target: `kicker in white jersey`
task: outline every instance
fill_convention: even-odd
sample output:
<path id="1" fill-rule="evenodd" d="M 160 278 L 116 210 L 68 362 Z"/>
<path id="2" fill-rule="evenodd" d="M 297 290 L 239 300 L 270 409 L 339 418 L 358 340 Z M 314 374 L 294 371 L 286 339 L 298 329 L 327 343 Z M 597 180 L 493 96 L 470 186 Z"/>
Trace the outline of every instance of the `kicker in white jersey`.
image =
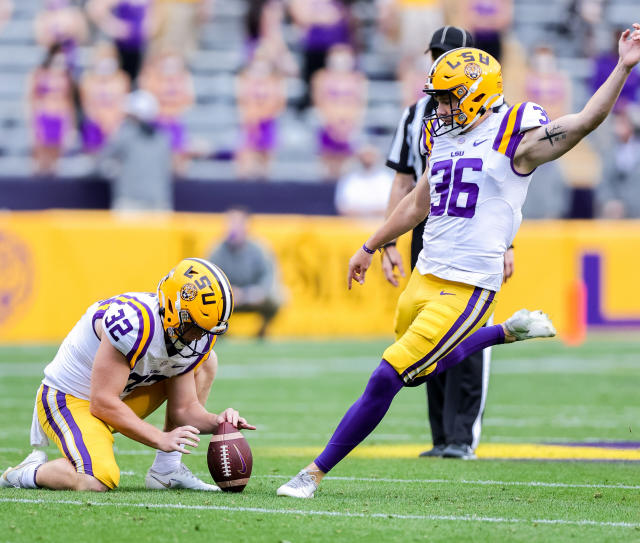
<path id="1" fill-rule="evenodd" d="M 419 257 L 417 267 L 421 274 L 432 274 L 441 278 L 498 291 L 502 283 L 504 253 L 511 244 L 522 221 L 521 211 L 533 172 L 523 173 L 515 172 L 512 160 L 525 131 L 549 123 L 549 119 L 542 107 L 532 102 L 523 102 L 492 114 L 468 134 L 431 136 L 431 121 L 425 125 L 421 149 L 429 158 L 428 164 L 431 202 L 430 213 L 424 233 L 424 248 Z"/>

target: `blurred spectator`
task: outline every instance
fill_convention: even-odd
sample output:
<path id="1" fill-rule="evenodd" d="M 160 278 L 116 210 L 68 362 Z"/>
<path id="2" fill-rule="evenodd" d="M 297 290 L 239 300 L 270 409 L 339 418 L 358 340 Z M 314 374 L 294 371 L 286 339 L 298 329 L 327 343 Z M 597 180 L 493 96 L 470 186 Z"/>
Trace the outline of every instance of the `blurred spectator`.
<path id="1" fill-rule="evenodd" d="M 33 156 L 35 163 L 35 173 L 43 175 L 55 174 L 56 165 L 65 144 L 69 138 L 75 123 L 74 104 L 74 86 L 69 67 L 67 63 L 62 45 L 56 44 L 49 48 L 43 62 L 31 74 L 28 85 L 28 102 L 33 139 Z"/>
<path id="2" fill-rule="evenodd" d="M 378 0 L 378 26 L 385 36 L 399 46 L 401 60 L 415 58 L 424 54 L 424 46 L 423 42 L 424 36 L 431 36 L 436 29 L 444 24 L 443 0 Z"/>
<path id="3" fill-rule="evenodd" d="M 302 33 L 302 47 L 304 59 L 303 78 L 307 86 L 306 92 L 299 106 L 300 109 L 306 109 L 310 104 L 310 96 L 312 92 L 310 86 L 314 73 L 324 67 L 329 50 L 336 44 L 350 44 L 350 25 L 348 9 L 341 0 L 290 0 L 289 9 L 293 21 Z"/>
<path id="4" fill-rule="evenodd" d="M 457 22 L 453 23 L 471 30 L 477 48 L 482 49 L 501 61 L 503 49 L 503 39 L 505 34 L 511 27 L 513 20 L 513 0 L 462 0 L 455 3 L 449 3 L 454 7 L 448 7 L 450 16 Z"/>
<path id="5" fill-rule="evenodd" d="M 590 219 L 595 217 L 595 189 L 602 178 L 602 161 L 600 156 L 594 149 L 587 139 L 583 140 L 557 162 L 561 169 L 569 187 L 569 198 L 568 211 L 566 217 L 572 219 Z"/>
<path id="6" fill-rule="evenodd" d="M 87 4 L 87 11 L 94 22 L 105 35 L 113 39 L 117 48 L 121 67 L 129 75 L 130 81 L 134 84 L 141 69 L 148 37 L 153 34 L 151 12 L 152 0 L 90 0 Z"/>
<path id="7" fill-rule="evenodd" d="M 249 238 L 249 212 L 241 208 L 233 208 L 227 211 L 227 232 L 224 241 L 211 252 L 208 259 L 223 270 L 232 286 L 234 302 L 234 313 L 258 313 L 262 318 L 262 323 L 256 335 L 260 339 L 264 338 L 270 323 L 277 313 L 282 302 L 281 286 L 278 280 L 275 259 L 258 241 Z"/>
<path id="8" fill-rule="evenodd" d="M 0 32 L 5 24 L 11 19 L 13 11 L 13 4 L 11 0 L 0 0 Z"/>
<path id="9" fill-rule="evenodd" d="M 269 62 L 280 72 L 285 75 L 296 76 L 299 70 L 296 60 L 289 50 L 284 38 L 283 33 L 285 14 L 285 7 L 282 0 L 249 0 L 249 5 L 245 22 L 247 32 L 246 57 L 248 61 L 252 60 L 256 51 L 260 50 L 261 57 Z"/>
<path id="10" fill-rule="evenodd" d="M 415 57 L 407 57 L 399 62 L 397 72 L 397 77 L 400 81 L 402 97 L 402 106 L 407 107 L 415 103 L 425 96 L 423 92 L 427 74 L 434 59 L 429 55 L 422 54 Z"/>
<path id="11" fill-rule="evenodd" d="M 605 51 L 596 56 L 594 60 L 593 73 L 590 83 L 592 95 L 602 85 L 618 62 L 618 43 L 620 36 L 624 29 L 619 29 L 611 34 L 611 40 L 610 47 Z M 614 111 L 618 111 L 625 108 L 629 104 L 635 102 L 637 103 L 640 97 L 640 74 L 637 69 L 631 72 L 626 82 L 614 107 Z"/>
<path id="12" fill-rule="evenodd" d="M 180 175 L 186 170 L 189 154 L 185 123 L 180 119 L 184 112 L 192 106 L 195 100 L 193 81 L 182 57 L 174 52 L 164 52 L 148 60 L 140 76 L 140 88 L 148 91 L 155 96 L 159 104 L 159 112 L 156 125 L 168 134 L 170 138 L 173 157 L 174 171 Z"/>
<path id="13" fill-rule="evenodd" d="M 156 98 L 149 91 L 137 90 L 127 96 L 125 103 L 125 120 L 103 150 L 101 157 L 101 169 L 104 174 L 112 179 L 112 209 L 124 211 L 151 210 L 170 210 L 173 206 L 173 184 L 172 180 L 170 144 L 168 136 L 154 125 L 159 110 Z"/>
<path id="14" fill-rule="evenodd" d="M 277 143 L 278 117 L 286 107 L 286 90 L 284 80 L 258 50 L 249 64 L 238 76 L 236 82 L 236 99 L 242 126 L 243 141 L 237 155 L 237 173 L 242 178 L 250 178 L 255 179 L 267 177 L 272 156 Z"/>
<path id="15" fill-rule="evenodd" d="M 553 49 L 544 44 L 535 48 L 529 62 L 529 69 L 526 73 L 524 95 L 526 100 L 540 104 L 546 111 L 550 119 L 556 119 L 568 113 L 570 109 L 572 96 L 571 82 L 567 75 L 558 69 Z M 569 204 L 570 192 L 564 170 L 557 160 L 540 166 L 534 174 L 522 212 L 525 219 L 557 219 L 566 217 L 569 212 Z M 571 152 L 562 157 L 558 161 L 572 160 Z"/>
<path id="16" fill-rule="evenodd" d="M 67 0 L 45 0 L 45 9 L 37 14 L 34 22 L 36 42 L 47 49 L 56 44 L 60 44 L 64 53 L 68 67 L 75 73 L 77 66 L 77 46 L 85 43 L 88 37 L 88 24 L 81 9 L 73 5 Z"/>
<path id="17" fill-rule="evenodd" d="M 556 119 L 566 114 L 570 111 L 572 96 L 571 82 L 566 73 L 558 69 L 554 52 L 550 46 L 540 45 L 535 48 L 529 63 L 530 68 L 526 75 L 525 90 L 526 100 L 535 102 L 543 106 L 550 119 Z"/>
<path id="18" fill-rule="evenodd" d="M 171 50 L 176 52 L 185 58 L 189 57 L 197 48 L 201 27 L 213 13 L 213 6 L 214 0 L 154 0 L 153 8 L 156 31 L 151 39 L 150 48 L 150 53 L 155 54 L 160 51 Z"/>
<path id="19" fill-rule="evenodd" d="M 620 110 L 613 114 L 613 132 L 614 138 L 610 152 L 606 155 L 602 182 L 598 188 L 597 195 L 600 216 L 607 219 L 640 218 L 640 192 L 638 184 L 638 173 L 640 169 L 640 111 Z"/>
<path id="20" fill-rule="evenodd" d="M 357 156 L 360 166 L 355 170 L 340 178 L 336 186 L 335 201 L 336 208 L 340 215 L 368 217 L 384 217 L 393 181 L 393 173 L 382 162 L 379 150 L 374 145 L 364 145 L 358 151 Z"/>
<path id="21" fill-rule="evenodd" d="M 80 85 L 80 93 L 82 105 L 83 117 L 81 123 L 81 131 L 83 147 L 86 152 L 93 153 L 99 151 L 119 127 L 124 117 L 124 109 L 125 99 L 130 89 L 130 83 L 127 74 L 119 68 L 116 51 L 112 45 L 107 43 L 102 43 L 95 47 L 92 67 L 83 74 Z"/>
<path id="22" fill-rule="evenodd" d="M 319 142 L 321 158 L 326 168 L 326 173 L 329 179 L 336 180 L 342 173 L 343 166 L 353 153 L 354 141 L 360 130 L 367 103 L 367 80 L 364 74 L 355 69 L 355 59 L 353 51 L 349 45 L 336 45 L 331 48 L 327 60 L 327 67 L 318 71 L 314 76 L 312 82 L 312 99 L 320 120 Z"/>

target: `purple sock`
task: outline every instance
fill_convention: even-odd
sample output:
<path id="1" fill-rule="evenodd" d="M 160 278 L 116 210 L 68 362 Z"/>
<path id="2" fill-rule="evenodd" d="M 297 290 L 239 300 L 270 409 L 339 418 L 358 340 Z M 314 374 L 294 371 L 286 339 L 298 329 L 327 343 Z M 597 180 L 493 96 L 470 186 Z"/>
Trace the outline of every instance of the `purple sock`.
<path id="1" fill-rule="evenodd" d="M 454 366 L 465 359 L 470 355 L 487 347 L 504 343 L 505 339 L 504 331 L 501 325 L 493 325 L 495 326 L 482 327 L 459 343 L 456 347 L 445 356 L 438 360 L 436 368 L 432 373 L 427 376 L 427 380 L 439 374 Z"/>
<path id="2" fill-rule="evenodd" d="M 316 458 L 315 463 L 324 473 L 328 472 L 373 431 L 382 419 L 388 410 L 394 397 L 404 384 L 400 377 L 390 364 L 383 359 L 370 378 L 363 394 L 349 409 L 342 419 L 322 453 Z"/>

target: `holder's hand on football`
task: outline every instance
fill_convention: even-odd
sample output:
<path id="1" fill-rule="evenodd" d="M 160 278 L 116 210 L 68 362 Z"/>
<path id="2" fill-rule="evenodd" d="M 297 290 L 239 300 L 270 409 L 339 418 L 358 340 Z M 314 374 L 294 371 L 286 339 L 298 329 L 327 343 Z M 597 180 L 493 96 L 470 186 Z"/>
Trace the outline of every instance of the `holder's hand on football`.
<path id="1" fill-rule="evenodd" d="M 360 248 L 352 257 L 349 262 L 348 277 L 347 276 L 348 289 L 351 289 L 352 284 L 352 280 L 356 280 L 360 285 L 364 284 L 366 271 L 370 267 L 372 260 L 372 255 L 365 252 L 363 248 Z"/>
<path id="2" fill-rule="evenodd" d="M 229 422 L 238 429 L 242 429 L 255 430 L 256 427 L 247 423 L 245 419 L 239 416 L 239 412 L 232 408 L 227 408 L 226 410 L 217 416 L 217 421 L 218 425 L 224 422 Z"/>
<path id="3" fill-rule="evenodd" d="M 184 447 L 187 445 L 191 447 L 197 447 L 200 440 L 198 436 L 200 432 L 198 429 L 192 426 L 181 426 L 169 432 L 164 432 L 157 448 L 165 452 L 178 451 L 189 455 L 191 451 L 188 450 Z"/>

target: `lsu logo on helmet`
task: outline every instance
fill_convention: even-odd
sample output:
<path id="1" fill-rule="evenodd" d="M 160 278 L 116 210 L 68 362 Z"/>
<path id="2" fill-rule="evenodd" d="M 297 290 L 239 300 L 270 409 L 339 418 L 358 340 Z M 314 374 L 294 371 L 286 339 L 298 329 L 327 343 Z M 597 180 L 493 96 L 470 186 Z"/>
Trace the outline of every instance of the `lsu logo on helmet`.
<path id="1" fill-rule="evenodd" d="M 233 310 L 233 299 L 231 286 L 226 276 L 220 268 L 204 259 L 188 258 L 183 260 L 160 281 L 157 291 L 164 328 L 170 338 L 180 340 L 187 324 L 198 327 L 204 334 L 221 335 L 228 329 L 228 321 Z"/>
<path id="2" fill-rule="evenodd" d="M 430 70 L 425 87 L 424 92 L 432 96 L 450 93 L 451 107 L 451 115 L 439 115 L 435 112 L 424 119 L 425 123 L 432 121 L 430 131 L 435 136 L 450 133 L 456 135 L 465 129 L 469 128 L 490 108 L 501 105 L 504 100 L 501 67 L 496 59 L 484 51 L 473 48 L 458 48 L 445 53 L 436 60 Z M 453 103 L 453 96 L 457 101 L 457 105 Z"/>

